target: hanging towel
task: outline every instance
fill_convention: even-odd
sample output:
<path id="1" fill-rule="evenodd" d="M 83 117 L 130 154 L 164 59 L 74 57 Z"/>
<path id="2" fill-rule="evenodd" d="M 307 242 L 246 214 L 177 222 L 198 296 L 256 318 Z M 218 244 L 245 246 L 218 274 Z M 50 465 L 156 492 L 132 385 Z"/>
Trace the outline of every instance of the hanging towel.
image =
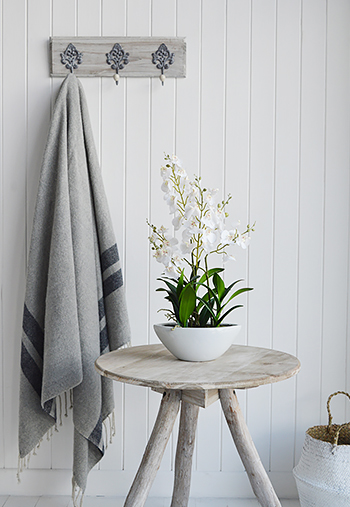
<path id="1" fill-rule="evenodd" d="M 124 294 L 123 282 L 117 246 L 114 237 L 91 128 L 85 96 L 81 82 L 71 73 L 63 82 L 56 101 L 44 156 L 34 219 L 28 267 L 22 339 L 19 425 L 19 453 L 22 463 L 39 444 L 45 434 L 49 434 L 57 423 L 62 394 L 71 393 L 73 401 L 74 445 L 73 486 L 84 492 L 89 471 L 104 455 L 103 421 L 112 413 L 114 406 L 112 381 L 100 376 L 94 368 L 94 362 L 100 354 L 116 349 L 130 342 L 130 331 Z"/>

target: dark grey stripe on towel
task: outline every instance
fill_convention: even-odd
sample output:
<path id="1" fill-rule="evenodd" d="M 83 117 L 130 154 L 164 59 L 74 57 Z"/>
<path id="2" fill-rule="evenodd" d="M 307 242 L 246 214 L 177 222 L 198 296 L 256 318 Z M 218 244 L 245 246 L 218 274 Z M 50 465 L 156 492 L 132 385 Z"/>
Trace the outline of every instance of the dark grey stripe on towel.
<path id="1" fill-rule="evenodd" d="M 95 445 L 98 447 L 100 446 L 100 443 L 102 435 L 102 426 L 103 422 L 102 420 L 102 416 L 100 416 L 98 421 L 95 427 L 91 433 L 88 439 Z"/>
<path id="2" fill-rule="evenodd" d="M 25 376 L 34 389 L 37 393 L 39 397 L 41 397 L 42 383 L 42 372 L 22 342 L 21 361 L 21 368 Z"/>
<path id="3" fill-rule="evenodd" d="M 123 285 L 123 281 L 121 269 L 119 269 L 119 270 L 108 277 L 103 283 L 103 290 L 104 296 L 105 298 Z"/>
<path id="4" fill-rule="evenodd" d="M 109 345 L 107 329 L 107 326 L 105 326 L 100 332 L 100 353 L 102 354 L 104 351 Z"/>
<path id="5" fill-rule="evenodd" d="M 98 302 L 99 316 L 99 320 L 101 321 L 105 316 L 105 311 L 104 300 L 102 297 Z"/>
<path id="6" fill-rule="evenodd" d="M 33 316 L 28 309 L 26 305 L 24 305 L 23 324 L 23 330 L 26 335 L 29 339 L 35 348 L 39 355 L 42 360 L 43 358 L 43 354 L 44 334 L 41 328 Z"/>
<path id="7" fill-rule="evenodd" d="M 114 244 L 114 245 L 101 254 L 101 262 L 102 272 L 103 272 L 111 266 L 119 261 L 119 256 L 118 249 L 116 244 Z"/>

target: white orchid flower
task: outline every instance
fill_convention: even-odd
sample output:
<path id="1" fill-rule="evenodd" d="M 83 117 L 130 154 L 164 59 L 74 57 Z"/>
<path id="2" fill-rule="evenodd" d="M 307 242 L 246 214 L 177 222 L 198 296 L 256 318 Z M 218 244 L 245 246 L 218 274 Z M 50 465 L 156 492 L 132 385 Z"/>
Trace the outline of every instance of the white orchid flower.
<path id="1" fill-rule="evenodd" d="M 186 220 L 185 224 L 184 224 L 187 230 L 191 235 L 201 233 L 201 230 L 199 226 L 200 224 L 198 221 L 196 217 L 193 217 L 188 220 Z"/>
<path id="2" fill-rule="evenodd" d="M 160 234 L 164 234 L 168 231 L 168 227 L 167 229 L 166 227 L 162 225 L 159 229 Z"/>
<path id="3" fill-rule="evenodd" d="M 157 259 L 158 261 L 162 263 L 166 266 L 168 265 L 170 261 L 172 256 L 172 252 L 171 248 L 162 246 L 164 247 L 159 249 L 161 255 L 159 260 Z"/>
<path id="4" fill-rule="evenodd" d="M 207 252 L 211 250 L 217 242 L 218 238 L 218 235 L 216 231 L 208 227 L 203 230 L 202 242 L 204 248 Z"/>
<path id="5" fill-rule="evenodd" d="M 237 235 L 237 230 L 225 230 L 227 229 L 223 230 L 221 234 L 221 238 L 222 242 L 226 244 L 230 244 L 234 242 Z"/>
<path id="6" fill-rule="evenodd" d="M 207 202 L 212 205 L 214 204 L 214 197 L 218 192 L 220 190 L 216 189 L 207 189 L 207 191 L 204 195 L 204 199 L 206 203 Z"/>
<path id="7" fill-rule="evenodd" d="M 175 246 L 179 243 L 178 242 L 177 238 L 173 237 L 165 236 L 165 240 L 163 242 L 163 247 L 168 248 L 174 247 Z"/>
<path id="8" fill-rule="evenodd" d="M 161 186 L 161 190 L 166 193 L 170 193 L 172 191 L 171 184 L 170 180 L 166 179 L 165 179 L 162 184 Z"/>
<path id="9" fill-rule="evenodd" d="M 170 177 L 171 173 L 171 167 L 163 166 L 162 166 L 160 170 L 162 178 L 164 179 L 168 179 Z"/>
<path id="10" fill-rule="evenodd" d="M 225 217 L 226 217 L 225 213 L 222 208 L 217 207 L 215 211 L 215 220 L 216 224 L 220 230 L 222 230 L 224 226 Z"/>
<path id="11" fill-rule="evenodd" d="M 172 256 L 172 263 L 177 267 L 181 269 L 183 269 L 186 265 L 185 261 L 183 259 L 180 255 L 176 254 Z"/>
<path id="12" fill-rule="evenodd" d="M 196 217 L 200 217 L 200 210 L 197 202 L 195 202 L 193 203 L 191 202 L 186 204 L 184 215 L 185 218 L 188 219 L 192 218 L 193 216 Z"/>
<path id="13" fill-rule="evenodd" d="M 223 255 L 223 262 L 225 263 L 229 261 L 234 261 L 236 260 L 232 255 L 228 254 L 226 253 L 228 252 L 224 252 Z"/>
<path id="14" fill-rule="evenodd" d="M 184 254 L 190 253 L 192 251 L 193 245 L 189 242 L 191 241 L 183 241 L 180 245 L 181 252 Z"/>
<path id="15" fill-rule="evenodd" d="M 237 238 L 236 240 L 236 244 L 241 247 L 241 248 L 246 249 L 250 242 L 250 237 L 249 237 L 246 235 L 242 235 L 239 233 Z"/>
<path id="16" fill-rule="evenodd" d="M 202 219 L 203 224 L 207 227 L 211 229 L 215 229 L 216 222 L 215 219 L 215 214 L 213 209 L 209 209 L 205 214 L 205 215 Z"/>
<path id="17" fill-rule="evenodd" d="M 177 156 L 173 154 L 170 158 L 170 163 L 173 164 L 179 168 L 182 168 L 182 163 L 178 156 Z"/>
<path id="18" fill-rule="evenodd" d="M 181 215 L 177 214 L 176 213 L 172 221 L 172 225 L 173 225 L 175 230 L 179 230 L 181 228 L 182 224 L 182 219 Z"/>
<path id="19" fill-rule="evenodd" d="M 174 213 L 177 211 L 176 206 L 176 196 L 173 194 L 165 194 L 164 197 L 164 199 L 167 203 L 169 207 L 170 213 Z"/>
<path id="20" fill-rule="evenodd" d="M 176 276 L 177 274 L 175 267 L 173 263 L 171 263 L 166 266 L 164 271 L 167 276 Z"/>

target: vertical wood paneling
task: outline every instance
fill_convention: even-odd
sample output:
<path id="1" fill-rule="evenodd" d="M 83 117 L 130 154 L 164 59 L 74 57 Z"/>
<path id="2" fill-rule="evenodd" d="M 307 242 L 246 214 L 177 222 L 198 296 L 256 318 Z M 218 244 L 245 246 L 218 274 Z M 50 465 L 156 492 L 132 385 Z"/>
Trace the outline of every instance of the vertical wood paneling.
<path id="1" fill-rule="evenodd" d="M 273 260 L 274 198 L 275 89 L 276 52 L 275 0 L 269 0 L 263 3 L 252 2 L 252 40 L 251 95 L 250 198 L 250 219 L 258 222 L 253 238 L 254 247 L 249 250 L 249 283 L 256 289 L 250 300 L 248 338 L 248 344 L 270 347 L 272 343 L 272 328 L 273 280 L 272 276 Z M 252 390 L 247 393 L 248 403 L 248 423 L 253 439 L 260 442 L 258 449 L 265 467 L 269 467 L 270 437 L 271 388 L 263 386 L 257 390 Z"/>
<path id="2" fill-rule="evenodd" d="M 162 179 L 160 175 L 160 168 L 164 163 L 164 154 L 174 154 L 175 120 L 175 80 L 171 79 L 166 80 L 163 87 L 159 79 L 151 79 L 151 90 L 150 145 L 151 150 L 150 209 L 150 222 L 158 226 L 163 225 L 168 228 L 171 235 L 173 229 L 171 221 L 173 216 L 169 214 L 169 209 L 163 198 L 164 194 L 161 190 Z M 160 36 L 165 33 L 174 36 L 176 32 L 176 19 L 175 0 L 152 0 L 152 36 Z M 155 289 L 162 284 L 155 279 L 161 275 L 164 266 L 156 261 L 152 255 L 150 265 L 150 278 L 149 283 L 150 295 L 150 342 L 156 343 L 158 341 L 153 330 L 153 323 L 163 322 L 165 318 L 163 313 L 158 313 L 158 309 L 164 306 L 164 298 L 161 293 L 155 293 Z M 147 233 L 152 233 L 148 228 Z"/>
<path id="3" fill-rule="evenodd" d="M 184 0 L 177 0 L 177 35 L 186 37 L 186 78 L 181 80 L 179 79 L 176 84 L 176 115 L 175 150 L 177 155 L 181 158 L 189 176 L 192 180 L 199 173 L 200 128 L 201 83 L 200 85 L 201 65 L 201 35 L 202 31 L 201 20 L 201 0 L 194 0 L 191 2 Z M 193 462 L 193 467 L 197 466 L 196 465 L 197 443 L 196 441 Z M 173 437 L 173 452 L 175 455 L 176 450 L 177 438 Z M 177 421 L 174 430 L 176 436 L 178 431 Z"/>
<path id="4" fill-rule="evenodd" d="M 85 0 L 77 0 L 77 18 L 76 22 L 77 30 L 77 36 L 91 35 L 96 36 L 101 35 L 101 27 L 100 0 L 88 0 L 88 7 Z M 80 78 L 83 85 L 89 109 L 89 114 L 96 147 L 99 158 L 101 157 L 100 144 L 100 132 L 101 122 L 100 113 L 101 99 L 100 95 L 101 83 L 101 79 L 99 78 L 92 79 L 88 78 Z"/>
<path id="5" fill-rule="evenodd" d="M 218 200 L 223 198 L 224 186 L 224 153 L 225 101 L 226 49 L 226 12 L 227 2 L 223 0 L 216 2 L 209 0 L 202 0 L 201 58 L 201 112 L 200 135 L 200 174 L 203 179 L 203 185 L 207 188 L 219 188 Z M 221 432 L 221 408 L 219 404 L 214 404 L 200 413 L 197 432 L 197 470 L 205 471 L 209 469 L 219 471 L 221 464 L 220 450 Z M 216 266 L 221 265 L 220 257 L 210 260 Z M 212 33 L 212 26 L 216 27 L 215 45 L 213 44 Z M 215 74 L 221 78 L 215 78 Z M 208 439 L 210 432 L 212 436 Z"/>
<path id="6" fill-rule="evenodd" d="M 76 0 L 52 0 L 52 36 L 76 36 Z M 51 102 L 52 108 L 62 81 L 60 78 L 51 78 L 52 90 L 52 98 Z"/>
<path id="7" fill-rule="evenodd" d="M 68 416 L 65 418 L 65 409 L 63 406 L 62 426 L 58 425 L 59 432 L 54 434 L 54 437 L 51 442 L 52 452 L 51 464 L 53 469 L 66 469 L 72 466 L 72 452 L 69 450 L 73 449 L 73 427 L 71 414 L 68 411 Z M 52 0 L 52 35 L 75 35 L 76 27 L 76 0 Z M 54 104 L 59 88 L 63 80 L 56 78 L 51 78 L 52 84 L 53 82 L 51 103 Z M 36 465 L 36 460 L 33 459 L 31 463 L 34 468 Z M 39 456 L 45 452 L 37 454 Z"/>
<path id="8" fill-rule="evenodd" d="M 3 96 L 3 162 L 4 166 L 3 183 L 3 265 L 5 269 L 3 281 L 3 312 L 4 360 L 3 371 L 4 393 L 4 420 L 5 446 L 4 459 L 6 468 L 16 467 L 18 450 L 17 438 L 18 414 L 19 358 L 22 313 L 24 296 L 26 251 L 26 157 L 27 135 L 26 94 L 26 63 L 27 5 L 24 0 L 16 0 L 10 3 L 6 2 L 3 6 Z M 13 54 L 17 55 L 17 64 L 13 66 Z"/>
<path id="9" fill-rule="evenodd" d="M 319 424 L 320 404 L 322 329 L 323 258 L 324 200 L 324 141 L 325 119 L 325 58 L 326 36 L 326 1 L 309 0 L 302 3 L 302 22 L 303 32 L 301 60 L 300 157 L 300 200 L 298 302 L 298 355 L 303 366 L 297 378 L 296 457 L 298 461 L 306 429 L 311 426 Z"/>
<path id="10" fill-rule="evenodd" d="M 97 152 L 100 163 L 101 161 L 101 78 L 96 79 L 82 78 L 81 81 L 83 85 L 89 109 L 89 114 Z M 77 35 L 82 36 L 87 34 L 96 36 L 101 35 L 101 0 L 89 0 L 88 9 L 86 3 L 81 0 L 76 0 L 77 26 Z M 100 464 L 97 464 L 95 468 L 99 470 Z"/>
<path id="11" fill-rule="evenodd" d="M 149 269 L 148 232 L 145 225 L 145 220 L 149 213 L 150 147 L 150 79 L 146 78 L 128 79 L 126 97 L 127 118 L 126 131 L 126 203 L 125 244 L 127 253 L 125 263 L 126 293 L 129 311 L 132 336 L 133 345 L 145 344 L 148 340 L 149 318 Z M 125 386 L 125 416 L 124 465 L 126 469 L 136 469 L 145 448 L 147 436 L 148 398 L 146 389 L 138 389 L 133 386 Z M 140 0 L 129 0 L 127 13 L 127 35 L 150 35 L 151 3 Z"/>
<path id="12" fill-rule="evenodd" d="M 348 1 L 337 0 L 333 2 L 328 1 L 326 99 L 326 119 L 327 123 L 325 144 L 325 229 L 324 272 L 323 327 L 322 386 L 321 392 L 323 404 L 331 392 L 346 389 L 346 351 L 347 333 L 346 325 L 347 303 L 348 253 L 346 248 L 339 248 L 332 238 L 344 235 L 344 246 L 348 243 L 349 231 L 349 217 L 346 211 L 349 207 L 349 62 L 349 40 L 348 20 L 350 6 Z M 345 398 L 341 407 L 337 404 L 333 409 L 335 421 L 345 422 Z M 337 336 L 337 347 L 334 347 L 334 336 Z M 327 416 L 323 408 L 323 420 Z"/>
<path id="13" fill-rule="evenodd" d="M 171 234 L 173 228 L 171 223 L 172 217 L 169 213 L 168 207 L 163 198 L 163 193 L 160 189 L 161 181 L 160 168 L 164 163 L 164 153 L 170 154 L 174 153 L 176 88 L 176 81 L 172 79 L 166 80 L 163 87 L 159 79 L 151 79 L 151 85 L 150 152 L 150 220 L 158 226 L 165 224 Z M 156 36 L 161 36 L 165 34 L 172 36 L 176 36 L 176 0 L 152 0 L 152 16 L 151 35 Z M 161 274 L 163 266 L 152 257 L 150 259 L 149 278 L 150 324 L 149 335 L 149 343 L 159 342 L 153 330 L 153 324 L 166 321 L 163 313 L 158 313 L 158 309 L 164 307 L 164 297 L 155 291 L 161 284 L 157 279 Z M 149 390 L 148 432 L 151 432 L 159 408 L 160 398 L 158 393 Z M 160 470 L 170 470 L 172 463 L 172 452 L 171 439 L 165 452 L 161 465 Z M 176 426 L 172 433 L 176 434 Z M 143 220 L 140 224 L 144 224 Z"/>
<path id="14" fill-rule="evenodd" d="M 62 80 L 48 78 L 47 39 L 51 35 L 177 35 L 187 37 L 187 78 L 176 81 L 168 78 L 163 88 L 158 79 L 122 79 L 117 88 L 112 79 L 83 79 L 111 215 L 124 267 L 124 275 L 134 345 L 156 342 L 151 325 L 163 317 L 156 311 L 164 302 L 155 292 L 162 267 L 149 255 L 147 219 L 170 226 L 171 220 L 160 187 L 159 169 L 163 161 L 163 153 L 175 153 L 183 160 L 190 176 L 200 172 L 206 185 L 233 195 L 228 226 L 240 218 L 242 226 L 255 219 L 257 223 L 249 251 L 235 250 L 236 262 L 226 266 L 226 281 L 241 278 L 256 290 L 242 300 L 245 306 L 233 317 L 244 325 L 238 342 L 275 348 L 299 355 L 303 368 L 296 379 L 238 394 L 254 440 L 265 466 L 281 473 L 280 488 L 287 477 L 292 483 L 291 468 L 298 459 L 306 428 L 325 419 L 325 400 L 331 391 L 345 388 L 350 376 L 347 364 L 349 313 L 349 114 L 349 35 L 350 7 L 347 0 L 248 0 L 50 0 L 16 0 L 9 2 L 0 1 L 1 38 L 2 120 L 0 129 L 1 171 L 1 290 L 0 467 L 17 467 L 17 430 L 19 353 L 27 248 L 31 229 L 40 167 L 52 105 Z M 108 473 L 137 468 L 159 406 L 160 395 L 138 387 L 115 384 L 117 435 L 100 466 L 101 490 Z M 241 474 L 242 467 L 217 403 L 200 412 L 194 474 L 205 472 L 209 482 L 222 471 Z M 31 468 L 71 469 L 72 463 L 72 421 L 63 417 L 65 423 L 49 444 L 45 441 Z M 176 434 L 163 459 L 162 473 L 170 473 L 176 440 Z M 345 417 L 344 401 L 334 402 L 335 417 L 342 421 Z M 245 494 L 243 483 L 231 496 Z"/>
<path id="15" fill-rule="evenodd" d="M 4 403 L 3 378 L 2 371 L 3 373 L 4 357 L 3 353 L 4 343 L 3 338 L 4 334 L 3 317 L 3 293 L 4 265 L 3 248 L 0 248 L 0 365 L 1 369 L 0 376 L 0 397 L 2 401 L 0 405 L 0 468 L 5 467 L 4 452 Z M 3 199 L 4 193 L 3 180 L 4 176 L 3 163 L 3 127 L 4 125 L 2 112 L 3 110 L 3 60 L 1 57 L 0 68 L 0 81 L 1 85 L 0 90 L 0 197 L 1 201 L 0 210 L 0 245 L 4 245 L 3 224 Z M 0 5 L 0 26 L 3 27 L 3 2 L 1 0 Z M 0 36 L 0 54 L 3 55 L 3 38 Z"/>
<path id="16" fill-rule="evenodd" d="M 121 261 L 124 266 L 124 237 L 125 215 L 125 147 L 126 139 L 125 135 L 126 115 L 125 103 L 126 95 L 126 79 L 121 79 L 117 87 L 112 78 L 102 80 L 101 115 L 101 164 L 102 174 Z M 116 433 L 100 465 L 101 470 L 110 469 L 121 470 L 123 465 L 123 428 L 124 388 L 121 383 L 115 383 L 114 387 L 115 407 Z M 102 36 L 126 35 L 126 0 L 103 0 L 101 4 Z"/>
<path id="17" fill-rule="evenodd" d="M 183 161 L 188 173 L 192 178 L 194 174 L 198 174 L 199 155 L 199 138 L 200 130 L 199 126 L 200 116 L 200 100 L 201 96 L 200 83 L 200 79 L 201 59 L 200 55 L 201 33 L 201 0 L 194 0 L 190 2 L 183 0 L 177 0 L 177 24 L 178 36 L 186 37 L 186 78 L 177 80 L 176 141 L 176 150 L 178 155 Z"/>
<path id="18" fill-rule="evenodd" d="M 50 119 L 51 84 L 47 78 L 47 66 L 46 62 L 47 50 L 46 36 L 51 29 L 50 1 L 40 0 L 36 2 L 28 2 L 27 23 L 27 75 L 26 90 L 27 102 L 26 106 L 27 122 L 27 143 L 26 166 L 27 170 L 26 185 L 26 202 L 27 208 L 26 213 L 28 256 L 33 218 L 39 179 L 43 153 L 46 143 Z M 51 442 L 44 440 L 42 450 L 31 463 L 31 467 L 40 468 L 49 468 L 51 464 Z M 41 23 L 37 25 L 40 18 Z"/>
<path id="19" fill-rule="evenodd" d="M 232 199 L 228 209 L 229 215 L 227 226 L 232 227 L 239 219 L 243 228 L 249 221 L 249 177 L 250 161 L 249 157 L 250 135 L 250 75 L 251 53 L 251 2 L 237 0 L 227 2 L 227 57 L 226 80 L 226 106 L 225 125 L 226 129 L 225 152 L 225 194 L 231 193 Z M 238 279 L 244 279 L 244 283 L 248 285 L 248 251 L 237 247 L 231 251 L 237 261 L 225 263 L 225 279 L 226 285 Z M 231 435 L 225 420 L 222 420 L 222 471 L 242 471 L 242 464 L 238 455 L 234 450 Z M 247 298 L 242 295 L 239 299 L 245 308 L 237 310 L 231 320 L 242 325 L 242 329 L 237 339 L 237 343 L 246 344 L 247 340 Z M 246 407 L 246 398 L 245 391 L 238 391 L 238 395 L 241 408 L 244 414 Z"/>
<path id="20" fill-rule="evenodd" d="M 282 349 L 296 355 L 297 327 L 298 231 L 299 219 L 299 138 L 300 82 L 301 6 L 299 1 L 289 0 L 277 3 L 277 38 L 275 108 L 276 119 L 275 140 L 275 183 L 274 234 L 273 313 L 272 346 L 278 350 Z M 295 379 L 272 388 L 271 458 L 270 463 L 271 469 L 278 471 L 291 470 L 294 459 L 294 441 L 295 405 L 293 401 L 295 397 Z M 284 437 L 285 433 L 292 436 L 288 439 Z"/>

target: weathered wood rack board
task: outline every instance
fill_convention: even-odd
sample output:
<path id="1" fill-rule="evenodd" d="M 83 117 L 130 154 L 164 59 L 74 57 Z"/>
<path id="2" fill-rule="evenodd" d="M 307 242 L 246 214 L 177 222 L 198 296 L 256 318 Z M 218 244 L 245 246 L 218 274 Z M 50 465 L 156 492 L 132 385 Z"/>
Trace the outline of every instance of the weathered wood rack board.
<path id="1" fill-rule="evenodd" d="M 117 37 L 54 37 L 50 38 L 50 48 L 51 64 L 50 75 L 53 77 L 60 77 L 65 76 L 69 72 L 61 62 L 61 55 L 70 43 L 74 44 L 78 51 L 83 54 L 82 62 L 74 72 L 77 76 L 84 77 L 111 77 L 116 72 L 106 63 L 106 54 L 110 52 L 115 44 L 119 43 L 122 47 L 124 51 L 129 53 L 129 62 L 120 72 L 121 77 L 160 77 L 160 71 L 152 61 L 152 55 L 162 43 L 166 44 L 170 52 L 175 54 L 174 62 L 165 72 L 166 77 L 172 78 L 177 77 L 184 78 L 186 75 L 186 45 L 184 37 Z"/>

